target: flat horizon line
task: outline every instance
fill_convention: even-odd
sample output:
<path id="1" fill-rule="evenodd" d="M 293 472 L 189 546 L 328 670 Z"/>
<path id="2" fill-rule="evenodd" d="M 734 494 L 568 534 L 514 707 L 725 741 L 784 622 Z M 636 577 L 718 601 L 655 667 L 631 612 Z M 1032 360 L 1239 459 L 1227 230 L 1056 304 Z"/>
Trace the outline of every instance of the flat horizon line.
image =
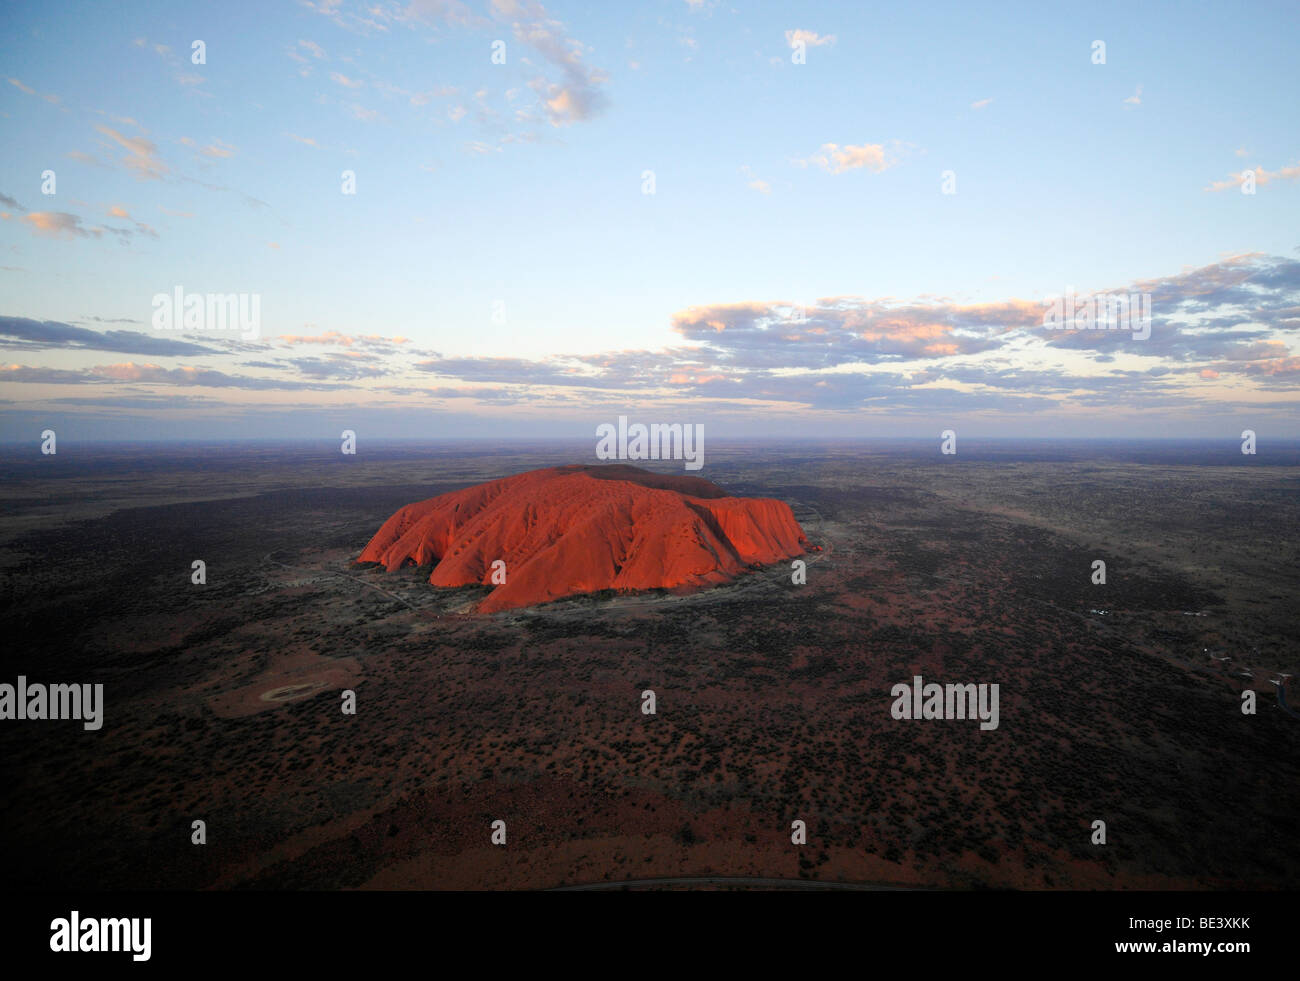
<path id="1" fill-rule="evenodd" d="M 963 435 L 962 443 L 1125 445 L 1144 443 L 1177 444 L 1240 444 L 1239 436 L 1174 437 L 1166 436 L 1095 437 L 1087 436 L 1051 437 Z M 337 445 L 336 436 L 316 437 L 238 437 L 191 439 L 165 438 L 120 440 L 60 438 L 60 445 L 133 446 L 169 445 L 174 446 L 273 445 Z M 433 445 L 474 443 L 486 445 L 505 445 L 590 444 L 594 438 L 585 436 L 559 436 L 555 437 L 515 436 L 489 437 L 476 436 L 408 437 L 375 437 L 363 437 L 367 444 Z M 867 436 L 785 437 L 778 439 L 755 435 L 730 437 L 712 441 L 714 447 L 738 444 L 762 444 L 780 446 L 881 443 L 928 443 L 940 441 L 940 436 Z M 31 438 L 23 440 L 0 440 L 0 448 L 39 446 L 40 439 Z M 1266 437 L 1266 443 L 1274 445 L 1300 445 L 1300 436 Z"/>

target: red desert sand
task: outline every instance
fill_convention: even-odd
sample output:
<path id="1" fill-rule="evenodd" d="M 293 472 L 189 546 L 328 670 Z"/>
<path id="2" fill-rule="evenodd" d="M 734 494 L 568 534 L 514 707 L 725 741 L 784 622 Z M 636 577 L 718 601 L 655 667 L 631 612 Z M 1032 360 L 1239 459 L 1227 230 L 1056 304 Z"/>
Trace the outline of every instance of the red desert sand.
<path id="1" fill-rule="evenodd" d="M 704 478 L 657 474 L 626 465 L 575 465 L 531 471 L 406 505 L 384 523 L 357 561 L 382 564 L 390 572 L 410 562 L 418 566 L 435 563 L 429 582 L 436 586 L 493 585 L 495 560 L 505 562 L 505 579 L 478 607 L 479 612 L 494 612 L 602 590 L 636 591 L 659 588 L 686 591 L 728 581 L 746 569 L 803 555 L 809 545 L 788 504 L 774 499 L 733 497 Z"/>

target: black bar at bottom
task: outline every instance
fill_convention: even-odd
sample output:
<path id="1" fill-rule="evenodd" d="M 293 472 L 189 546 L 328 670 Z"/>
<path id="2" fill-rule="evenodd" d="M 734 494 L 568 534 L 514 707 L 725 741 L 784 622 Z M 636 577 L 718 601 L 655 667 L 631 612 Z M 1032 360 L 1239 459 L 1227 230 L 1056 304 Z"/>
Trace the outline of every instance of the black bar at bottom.
<path id="1" fill-rule="evenodd" d="M 97 971 L 112 964 L 135 971 L 283 966 L 330 969 L 423 963 L 431 970 L 500 970 L 504 962 L 533 967 L 653 971 L 719 962 L 730 975 L 741 962 L 773 968 L 775 959 L 791 958 L 810 973 L 828 969 L 826 957 L 844 953 L 857 967 L 966 968 L 1088 962 L 1185 965 L 1195 960 L 1227 968 L 1279 965 L 1293 952 L 1296 893 L 858 891 L 843 889 L 781 889 L 713 879 L 700 884 L 652 882 L 630 889 L 571 890 L 586 894 L 536 893 L 42 893 L 14 895 L 9 914 L 0 919 L 0 948 L 7 962 Z M 143 919 L 149 919 L 148 960 L 137 959 L 130 940 L 143 947 Z M 115 942 L 126 950 L 92 951 L 80 947 Z M 1120 944 L 1155 944 L 1154 948 L 1118 950 Z M 1248 944 L 1248 949 L 1221 949 L 1220 944 Z M 52 941 L 77 949 L 54 952 Z M 73 910 L 79 930 L 73 941 Z"/>

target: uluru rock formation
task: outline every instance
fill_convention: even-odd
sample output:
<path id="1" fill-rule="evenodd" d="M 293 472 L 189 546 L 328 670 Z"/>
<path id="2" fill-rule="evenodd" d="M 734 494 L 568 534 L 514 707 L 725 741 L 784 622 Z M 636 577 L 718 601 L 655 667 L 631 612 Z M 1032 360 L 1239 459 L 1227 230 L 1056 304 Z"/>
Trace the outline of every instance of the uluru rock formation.
<path id="1" fill-rule="evenodd" d="M 627 465 L 575 465 L 530 471 L 404 506 L 384 523 L 357 560 L 384 565 L 390 572 L 409 562 L 419 565 L 435 564 L 428 582 L 437 586 L 492 585 L 493 561 L 504 560 L 507 579 L 477 606 L 480 612 L 494 612 L 606 589 L 629 591 L 662 588 L 685 591 L 727 581 L 748 568 L 789 559 L 805 552 L 808 541 L 788 505 L 775 499 L 732 497 L 716 485 L 700 477 L 658 474 Z"/>

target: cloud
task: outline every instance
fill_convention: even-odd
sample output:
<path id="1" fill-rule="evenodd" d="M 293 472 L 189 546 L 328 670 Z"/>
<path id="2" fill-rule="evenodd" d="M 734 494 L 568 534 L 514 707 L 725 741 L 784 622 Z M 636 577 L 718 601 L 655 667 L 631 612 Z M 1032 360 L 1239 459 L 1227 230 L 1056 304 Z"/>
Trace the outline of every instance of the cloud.
<path id="1" fill-rule="evenodd" d="M 562 126 L 588 119 L 596 112 L 599 99 L 594 90 L 581 86 L 549 85 L 546 90 L 545 104 L 550 121 L 555 126 Z"/>
<path id="2" fill-rule="evenodd" d="M 396 5 L 363 7 L 368 16 L 377 21 L 404 23 L 411 28 L 490 28 L 495 24 L 508 26 L 515 41 L 541 57 L 512 53 L 509 60 L 535 72 L 527 83 L 537 96 L 533 107 L 511 106 L 513 120 L 531 128 L 526 132 L 501 134 L 501 112 L 488 105 L 486 88 L 475 95 L 476 108 L 460 104 L 439 112 L 455 123 L 472 111 L 481 125 L 493 131 L 491 138 L 498 148 L 506 142 L 536 142 L 539 137 L 533 128 L 541 124 L 564 127 L 595 118 L 608 104 L 603 87 L 609 76 L 602 70 L 585 64 L 588 47 L 568 34 L 563 23 L 551 16 L 539 0 L 489 0 L 484 5 L 491 17 L 482 17 L 460 0 L 415 0 L 402 8 Z M 406 98 L 412 107 L 426 106 L 435 98 L 460 95 L 458 88 L 446 86 L 415 92 L 372 79 L 369 85 L 386 96 Z M 357 15 L 335 0 L 299 0 L 305 6 L 329 17 L 340 25 L 356 30 Z M 353 105 L 349 111 L 356 119 L 369 120 L 380 118 L 377 112 Z M 363 82 L 333 71 L 334 82 L 349 87 L 360 87 Z M 510 102 L 523 89 L 515 87 L 507 97 Z M 307 62 L 300 54 L 296 60 Z"/>
<path id="3" fill-rule="evenodd" d="M 1269 171 L 1261 167 L 1232 174 L 1225 180 L 1212 182 L 1202 190 L 1217 192 L 1239 187 L 1246 181 L 1248 175 L 1253 173 L 1256 187 L 1262 187 L 1275 180 L 1294 180 L 1300 177 L 1300 163 L 1282 167 L 1276 171 Z"/>
<path id="4" fill-rule="evenodd" d="M 583 43 L 567 35 L 563 24 L 549 17 L 543 5 L 535 0 L 491 0 L 491 10 L 496 19 L 510 21 L 515 39 L 531 47 L 560 72 L 561 80 L 553 81 L 544 77 L 535 78 L 528 84 L 538 93 L 550 124 L 559 127 L 590 119 L 604 109 L 606 101 L 601 85 L 608 79 L 604 71 L 587 67 L 582 60 L 587 50 Z"/>
<path id="5" fill-rule="evenodd" d="M 140 364 L 130 363 L 96 366 L 85 373 L 96 380 L 120 382 L 163 384 L 190 387 L 230 388 L 252 390 L 306 390 L 325 391 L 345 389 L 347 385 L 297 381 L 277 378 L 262 378 L 233 375 L 218 370 L 191 366 L 167 368 L 151 363 Z"/>
<path id="6" fill-rule="evenodd" d="M 366 364 L 339 354 L 322 357 L 307 357 L 287 359 L 284 363 L 300 373 L 318 379 L 324 378 L 351 381 L 381 377 L 391 374 L 396 370 L 382 365 Z"/>
<path id="7" fill-rule="evenodd" d="M 827 142 L 821 146 L 820 151 L 807 159 L 807 163 L 814 163 L 833 174 L 839 174 L 851 170 L 866 169 L 879 173 L 898 163 L 897 156 L 888 156 L 884 144 L 842 145 Z"/>
<path id="8" fill-rule="evenodd" d="M 116 122 L 142 129 L 138 121 L 131 117 L 123 117 L 101 110 L 97 109 L 93 111 L 99 115 L 110 119 Z"/>
<path id="9" fill-rule="evenodd" d="M 140 180 L 159 180 L 169 172 L 169 168 L 158 158 L 156 145 L 143 137 L 126 137 L 118 131 L 104 125 L 96 125 L 96 130 L 110 138 L 128 151 L 123 160 L 124 165 Z"/>
<path id="10" fill-rule="evenodd" d="M 288 345 L 309 344 L 339 344 L 350 347 L 355 342 L 353 338 L 336 331 L 327 331 L 317 335 L 280 335 L 276 339 Z"/>
<path id="11" fill-rule="evenodd" d="M 326 17 L 338 26 L 353 33 L 367 35 L 377 32 L 386 32 L 389 26 L 383 21 L 395 19 L 392 7 L 362 4 L 358 5 L 361 13 L 342 9 L 342 0 L 299 0 L 300 5 L 318 14 Z"/>
<path id="12" fill-rule="evenodd" d="M 218 139 L 211 144 L 202 148 L 201 153 L 206 156 L 213 158 L 228 158 L 234 155 L 236 148 L 225 143 Z"/>
<path id="13" fill-rule="evenodd" d="M 409 98 L 410 106 L 417 107 L 426 105 L 435 98 L 455 96 L 460 93 L 459 88 L 452 86 L 441 86 L 427 91 L 413 93 Z"/>
<path id="14" fill-rule="evenodd" d="M 792 47 L 801 42 L 808 47 L 812 47 L 828 45 L 834 45 L 836 41 L 836 35 L 819 35 L 815 32 L 803 29 L 785 30 L 785 37 L 788 45 Z"/>
<path id="15" fill-rule="evenodd" d="M 80 217 L 66 212 L 33 212 L 24 216 L 21 220 L 28 223 L 36 235 L 58 239 L 89 238 L 102 238 L 104 228 L 83 226 Z"/>
<path id="16" fill-rule="evenodd" d="M 215 401 L 212 396 L 198 395 L 184 395 L 140 394 L 131 396 L 76 397 L 65 396 L 53 398 L 49 401 L 62 405 L 88 406 L 93 407 L 151 409 L 200 408 L 212 406 Z"/>
<path id="17" fill-rule="evenodd" d="M 771 186 L 769 182 L 758 177 L 748 165 L 743 165 L 741 168 L 742 173 L 748 178 L 747 186 L 754 190 L 766 195 L 771 193 Z"/>
<path id="18" fill-rule="evenodd" d="M 1160 360 L 1170 367 L 1213 359 L 1240 364 L 1284 357 L 1288 350 L 1278 335 L 1288 337 L 1300 330 L 1300 262 L 1276 257 L 1249 255 L 1228 258 L 1214 264 L 1167 277 L 1135 282 L 1120 292 L 1149 294 L 1152 318 L 1150 336 L 1145 342 L 1124 344 L 1123 331 L 1054 331 L 1049 347 L 1085 351 L 1113 352 L 1121 349 L 1130 356 Z"/>
<path id="19" fill-rule="evenodd" d="M 463 26 L 470 26 L 481 20 L 475 16 L 467 5 L 459 0 L 413 0 L 406 10 L 406 17 L 414 19 Z"/>
<path id="20" fill-rule="evenodd" d="M 801 391 L 816 405 L 861 389 L 838 378 L 842 372 L 869 370 L 875 378 L 881 365 L 931 365 L 928 384 L 965 380 L 1050 394 L 1073 387 L 1093 390 L 1103 401 L 1122 372 L 1102 373 L 1061 381 L 1061 369 L 1050 365 L 1062 350 L 1087 354 L 1100 368 L 1116 352 L 1153 362 L 1153 370 L 1177 386 L 1177 370 L 1235 372 L 1272 387 L 1297 387 L 1288 340 L 1300 334 L 1300 262 L 1274 257 L 1244 256 L 1157 280 L 1139 281 L 1108 292 L 1150 292 L 1153 314 L 1150 338 L 1140 342 L 1117 331 L 1045 331 L 1043 301 L 1014 299 L 988 303 L 959 303 L 947 300 L 905 301 L 858 297 L 825 297 L 802 307 L 785 301 L 743 302 L 690 307 L 672 316 L 672 328 L 692 346 L 661 353 L 662 372 L 644 364 L 636 366 L 636 376 L 650 382 L 661 377 L 713 396 L 775 397 Z M 1043 366 L 993 375 L 984 363 L 977 379 L 967 359 L 996 357 L 1005 351 L 1023 364 Z"/>
<path id="21" fill-rule="evenodd" d="M 56 105 L 60 103 L 60 99 L 57 95 L 49 94 L 40 94 L 16 78 L 8 77 L 8 82 L 24 93 L 30 95 L 37 96 L 52 104 Z"/>
<path id="22" fill-rule="evenodd" d="M 132 217 L 123 206 L 114 205 L 107 209 L 106 214 L 110 217 L 131 221 L 135 228 L 136 233 L 143 234 L 153 238 L 159 238 L 157 231 L 147 224 Z M 130 234 L 128 230 L 110 228 L 109 231 L 119 235 Z"/>
<path id="23" fill-rule="evenodd" d="M 19 365 L 15 363 L 7 365 L 0 364 L 0 381 L 12 383 L 50 384 L 82 384 L 95 381 L 84 372 L 71 370 Z"/>
<path id="24" fill-rule="evenodd" d="M 240 195 L 246 204 L 254 208 L 269 207 L 268 203 L 225 185 L 214 184 L 183 176 L 178 179 L 187 183 L 192 183 L 213 191 L 234 193 Z"/>
<path id="25" fill-rule="evenodd" d="M 315 59 L 325 59 L 326 57 L 324 50 L 321 46 L 310 40 L 299 40 L 298 45 L 309 52 Z"/>
<path id="26" fill-rule="evenodd" d="M 190 64 L 189 59 L 183 60 L 175 54 L 170 46 L 157 43 L 150 46 L 146 38 L 141 37 L 136 39 L 132 42 L 135 47 L 146 48 L 151 47 L 155 54 L 176 73 L 172 76 L 176 82 L 194 94 L 210 98 L 210 95 L 199 90 L 197 86 L 203 85 L 207 80 L 204 75 L 187 70 Z"/>
<path id="27" fill-rule="evenodd" d="M 288 134 L 289 138 L 299 143 L 319 149 L 319 145 L 314 138 L 309 138 L 290 133 Z"/>
<path id="28" fill-rule="evenodd" d="M 88 165 L 98 167 L 107 167 L 107 165 L 92 155 L 79 151 L 71 151 L 66 154 L 67 157 Z"/>
<path id="29" fill-rule="evenodd" d="M 281 356 L 246 362 L 238 370 L 219 362 L 172 368 L 134 362 L 51 376 L 36 368 L 1 374 L 0 379 L 143 384 L 240 389 L 317 389 L 435 399 L 474 399 L 486 404 L 576 408 L 662 402 L 728 410 L 761 403 L 845 413 L 874 409 L 902 415 L 941 412 L 1034 413 L 1074 406 L 1080 410 L 1220 406 L 1244 390 L 1292 397 L 1269 404 L 1295 408 L 1300 381 L 1300 260 L 1250 254 L 1095 293 L 1150 293 L 1153 323 L 1149 339 L 1140 341 L 1116 331 L 1049 331 L 1043 327 L 1044 301 L 1009 297 L 985 302 L 945 297 L 829 296 L 798 303 L 772 299 L 698 304 L 678 310 L 669 321 L 678 341 L 660 350 L 624 350 L 542 357 L 451 357 L 412 349 L 406 338 L 317 329 L 312 323 L 250 351 L 279 350 Z M 186 343 L 128 331 L 107 333 L 8 318 L 0 321 L 0 345 L 20 348 Z M 215 353 L 230 358 L 238 349 L 223 341 Z M 385 378 L 388 388 L 369 385 Z"/>
<path id="30" fill-rule="evenodd" d="M 401 335 L 390 337 L 379 335 L 349 335 L 333 330 L 313 335 L 280 335 L 275 339 L 288 346 L 305 344 L 320 345 L 330 345 L 390 348 L 395 345 L 409 344 L 410 339 Z M 308 327 L 314 326 L 308 323 Z"/>
<path id="31" fill-rule="evenodd" d="M 971 108 L 977 110 L 985 108 L 994 101 L 992 98 L 985 98 L 971 103 Z"/>
<path id="32" fill-rule="evenodd" d="M 1137 85 L 1135 93 L 1131 96 L 1124 99 L 1123 101 L 1125 104 L 1136 105 L 1140 105 L 1143 86 L 1140 84 Z"/>
<path id="33" fill-rule="evenodd" d="M 361 87 L 365 84 L 363 80 L 353 79 L 346 76 L 339 72 L 335 71 L 330 73 L 330 79 L 347 88 L 357 88 Z"/>
<path id="34" fill-rule="evenodd" d="M 590 364 L 585 359 L 574 357 L 557 357 L 541 361 L 510 357 L 465 357 L 461 358 L 438 358 L 417 362 L 412 366 L 417 370 L 441 376 L 480 383 L 490 382 L 587 388 L 596 387 L 614 387 L 621 384 L 636 384 L 636 379 L 631 376 L 618 377 L 606 367 Z"/>
<path id="35" fill-rule="evenodd" d="M 744 368 L 826 368 L 849 364 L 873 364 L 895 360 L 930 360 L 991 350 L 1001 345 L 1001 335 L 1015 328 L 1042 325 L 1042 305 L 1026 301 L 1007 301 L 995 304 L 905 303 L 856 297 L 826 298 L 804 307 L 786 302 L 749 302 L 688 307 L 672 316 L 672 328 L 686 340 L 705 345 L 712 356 L 712 364 Z"/>
<path id="36" fill-rule="evenodd" d="M 507 388 L 488 388 L 484 387 L 460 388 L 445 386 L 426 388 L 390 388 L 385 390 L 395 394 L 412 395 L 419 395 L 440 401 L 450 399 L 474 399 L 480 405 L 506 406 L 523 404 L 532 400 L 529 394 L 517 387 Z"/>
<path id="37" fill-rule="evenodd" d="M 38 321 L 22 317 L 0 316 L 0 348 L 15 350 L 93 350 L 147 356 L 186 356 L 223 353 L 219 349 L 189 342 L 160 337 L 136 331 L 116 330 L 101 332 L 54 321 Z"/>

